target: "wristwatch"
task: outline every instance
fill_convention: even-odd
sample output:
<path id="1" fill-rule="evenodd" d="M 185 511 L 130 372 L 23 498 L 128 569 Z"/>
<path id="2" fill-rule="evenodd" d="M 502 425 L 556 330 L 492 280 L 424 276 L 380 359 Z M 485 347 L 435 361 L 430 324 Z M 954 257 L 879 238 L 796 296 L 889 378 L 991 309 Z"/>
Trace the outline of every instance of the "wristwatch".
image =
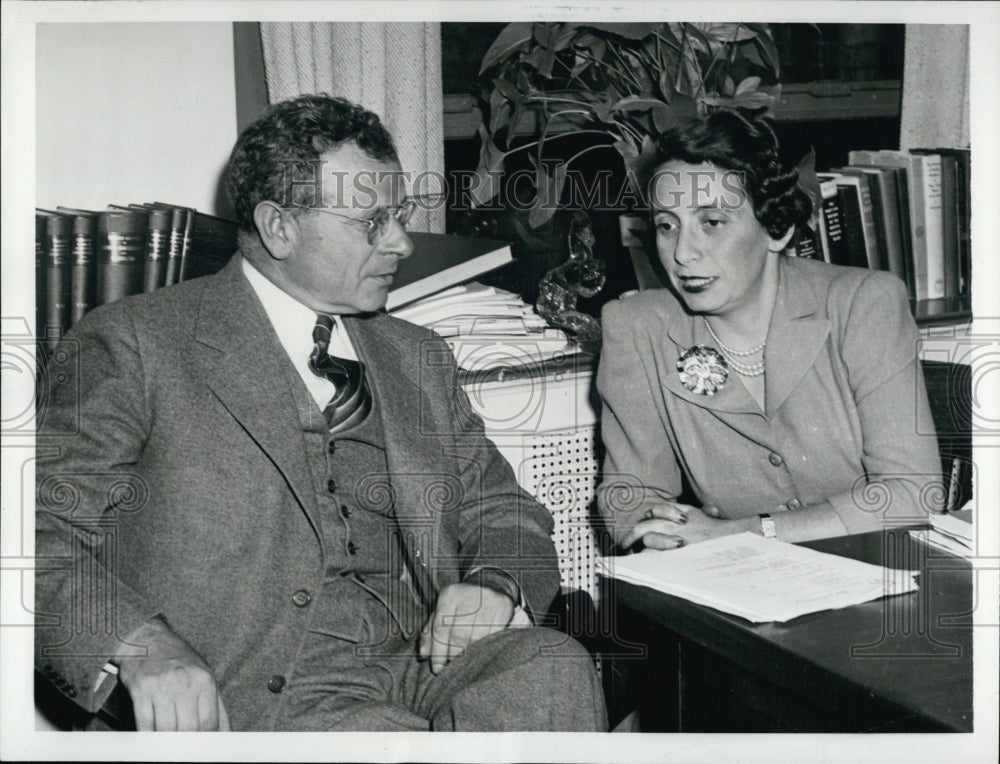
<path id="1" fill-rule="evenodd" d="M 767 513 L 759 513 L 760 525 L 760 532 L 764 538 L 773 539 L 777 538 L 775 522 L 771 515 Z"/>

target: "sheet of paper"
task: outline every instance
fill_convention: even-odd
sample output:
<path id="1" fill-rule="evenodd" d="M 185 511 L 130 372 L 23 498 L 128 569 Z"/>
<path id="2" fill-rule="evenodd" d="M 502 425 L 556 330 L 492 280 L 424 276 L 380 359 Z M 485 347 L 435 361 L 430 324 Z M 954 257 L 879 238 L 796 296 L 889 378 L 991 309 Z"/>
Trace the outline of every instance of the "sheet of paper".
<path id="1" fill-rule="evenodd" d="M 819 552 L 811 549 L 764 538 L 751 533 L 742 533 L 714 539 L 677 550 L 662 551 L 648 550 L 633 555 L 603 558 L 600 563 L 604 574 L 626 581 L 642 585 L 757 622 L 783 622 L 804 614 L 862 603 L 882 596 L 900 594 L 918 589 L 913 571 L 900 571 Z"/>

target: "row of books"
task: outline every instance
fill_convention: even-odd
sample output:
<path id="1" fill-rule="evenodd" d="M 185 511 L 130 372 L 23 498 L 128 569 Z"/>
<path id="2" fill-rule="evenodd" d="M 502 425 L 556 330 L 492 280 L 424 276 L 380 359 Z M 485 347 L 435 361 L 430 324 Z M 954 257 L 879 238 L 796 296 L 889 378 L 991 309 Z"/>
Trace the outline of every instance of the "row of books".
<path id="1" fill-rule="evenodd" d="M 185 207 L 157 202 L 125 206 L 111 205 L 99 212 L 58 206 L 55 210 L 35 209 L 36 323 L 39 338 L 52 348 L 67 330 L 92 308 L 140 292 L 147 292 L 191 278 L 218 271 L 237 248 L 236 223 Z"/>
<path id="2" fill-rule="evenodd" d="M 812 225 L 801 230 L 792 245 L 792 254 L 820 259 L 831 263 L 891 271 L 907 284 L 911 300 L 916 302 L 969 297 L 971 290 L 971 206 L 969 149 L 937 149 L 850 151 L 848 165 L 818 175 L 822 197 L 821 208 Z"/>

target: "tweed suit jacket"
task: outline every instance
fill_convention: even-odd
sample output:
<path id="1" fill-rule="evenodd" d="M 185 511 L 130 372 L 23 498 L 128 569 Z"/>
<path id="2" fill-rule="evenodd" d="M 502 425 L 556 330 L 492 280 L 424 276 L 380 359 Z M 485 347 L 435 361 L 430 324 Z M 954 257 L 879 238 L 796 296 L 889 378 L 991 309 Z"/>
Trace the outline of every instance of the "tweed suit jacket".
<path id="1" fill-rule="evenodd" d="M 295 606 L 292 597 L 296 591 L 319 592 L 325 571 L 316 495 L 326 477 L 310 474 L 298 405 L 314 405 L 243 273 L 238 254 L 220 273 L 102 307 L 88 314 L 66 338 L 62 382 L 54 382 L 43 407 L 38 443 L 37 504 L 36 667 L 87 711 L 99 710 L 116 682 L 113 677 L 96 684 L 104 664 L 136 626 L 158 613 L 207 660 L 216 675 L 234 729 L 269 729 L 278 715 L 281 697 L 266 688 L 269 675 L 291 675 L 314 608 Z M 431 606 L 439 589 L 480 567 L 500 568 L 518 581 L 530 612 L 545 613 L 559 585 L 550 514 L 519 489 L 509 466 L 484 436 L 482 421 L 469 410 L 448 345 L 428 331 L 381 313 L 345 318 L 343 323 L 367 368 L 385 434 L 388 475 L 371 477 L 370 493 L 387 501 L 404 543 L 404 577 Z M 347 638 L 359 627 L 345 622 Z"/>
<path id="2" fill-rule="evenodd" d="M 603 402 L 602 435 L 607 450 L 599 507 L 620 540 L 651 504 L 680 497 L 684 479 L 701 505 L 719 507 L 724 518 L 738 519 L 764 512 L 778 513 L 829 501 L 849 534 L 877 530 L 886 522 L 917 521 L 942 500 L 940 463 L 923 377 L 915 356 L 918 336 L 902 282 L 887 273 L 831 265 L 807 259 L 780 257 L 778 295 L 768 333 L 766 350 L 765 405 L 763 411 L 731 369 L 725 386 L 713 396 L 696 394 L 683 387 L 676 367 L 679 356 L 691 346 L 713 344 L 701 317 L 688 313 L 669 289 L 652 290 L 606 304 L 603 313 L 604 340 L 597 384 Z"/>

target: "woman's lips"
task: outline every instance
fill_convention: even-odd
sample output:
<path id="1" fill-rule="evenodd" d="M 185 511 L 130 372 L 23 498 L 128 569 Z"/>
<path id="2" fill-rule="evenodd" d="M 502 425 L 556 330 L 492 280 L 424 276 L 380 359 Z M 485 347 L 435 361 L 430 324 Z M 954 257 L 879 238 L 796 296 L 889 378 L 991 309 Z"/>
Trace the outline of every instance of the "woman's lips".
<path id="1" fill-rule="evenodd" d="M 707 290 L 717 279 L 717 277 L 706 277 L 678 276 L 679 286 L 686 292 L 697 293 Z"/>

